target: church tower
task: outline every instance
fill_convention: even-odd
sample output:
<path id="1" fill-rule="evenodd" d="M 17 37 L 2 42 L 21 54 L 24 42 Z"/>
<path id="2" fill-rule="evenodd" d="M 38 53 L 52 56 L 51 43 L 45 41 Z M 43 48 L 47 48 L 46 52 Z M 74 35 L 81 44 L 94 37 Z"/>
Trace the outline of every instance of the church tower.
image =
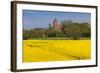
<path id="1" fill-rule="evenodd" d="M 61 31 L 62 27 L 61 23 L 56 19 L 54 19 L 53 22 L 53 29 L 56 30 Z"/>

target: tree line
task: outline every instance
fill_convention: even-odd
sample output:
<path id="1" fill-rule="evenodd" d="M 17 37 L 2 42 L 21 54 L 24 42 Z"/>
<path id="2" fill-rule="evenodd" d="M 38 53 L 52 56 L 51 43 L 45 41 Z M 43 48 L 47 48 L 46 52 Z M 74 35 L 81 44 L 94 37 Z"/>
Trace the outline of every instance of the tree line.
<path id="1" fill-rule="evenodd" d="M 90 38 L 91 36 L 91 28 L 89 23 L 85 22 L 80 23 L 78 22 L 72 22 L 72 20 L 64 20 L 66 21 L 61 21 L 61 23 L 62 27 L 60 31 L 56 30 L 55 31 L 53 27 L 50 23 L 47 28 L 40 28 L 26 29 L 23 30 L 23 39 L 25 40 L 35 38 L 65 38 L 72 39 L 76 40 L 82 38 Z"/>

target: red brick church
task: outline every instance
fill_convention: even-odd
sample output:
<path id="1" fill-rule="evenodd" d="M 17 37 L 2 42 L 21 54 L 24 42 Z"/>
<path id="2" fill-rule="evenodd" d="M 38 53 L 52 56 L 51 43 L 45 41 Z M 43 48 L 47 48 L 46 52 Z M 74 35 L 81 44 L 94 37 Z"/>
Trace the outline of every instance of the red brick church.
<path id="1" fill-rule="evenodd" d="M 61 31 L 62 27 L 62 24 L 56 19 L 54 19 L 53 22 L 53 29 L 59 31 Z"/>

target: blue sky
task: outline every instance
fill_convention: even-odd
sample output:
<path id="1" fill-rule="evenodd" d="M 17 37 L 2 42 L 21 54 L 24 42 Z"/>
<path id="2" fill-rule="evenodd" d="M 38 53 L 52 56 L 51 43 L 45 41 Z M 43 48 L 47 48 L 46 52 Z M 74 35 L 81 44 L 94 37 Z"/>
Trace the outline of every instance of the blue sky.
<path id="1" fill-rule="evenodd" d="M 48 27 L 48 24 L 52 24 L 52 22 L 55 18 L 59 21 L 68 20 L 72 20 L 74 22 L 86 22 L 90 23 L 91 14 L 90 13 L 86 13 L 72 12 L 64 12 L 50 11 L 43 11 L 29 10 L 23 10 L 23 17 L 22 15 L 23 19 L 23 28 L 25 29 L 40 28 L 44 28 Z"/>

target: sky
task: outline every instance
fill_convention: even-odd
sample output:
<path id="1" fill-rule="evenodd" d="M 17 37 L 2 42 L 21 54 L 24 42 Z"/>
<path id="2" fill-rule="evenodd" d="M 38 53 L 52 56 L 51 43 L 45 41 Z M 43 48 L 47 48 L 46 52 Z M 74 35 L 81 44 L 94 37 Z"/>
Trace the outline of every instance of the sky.
<path id="1" fill-rule="evenodd" d="M 48 24 L 52 24 L 53 20 L 56 18 L 58 21 L 71 20 L 74 22 L 86 22 L 90 23 L 91 15 L 90 13 L 84 13 L 80 12 L 82 13 L 78 12 L 65 12 L 51 11 L 43 11 L 29 10 L 23 10 L 23 17 L 22 15 L 23 23 L 23 28 L 25 29 L 40 28 L 47 28 L 48 26 Z"/>

